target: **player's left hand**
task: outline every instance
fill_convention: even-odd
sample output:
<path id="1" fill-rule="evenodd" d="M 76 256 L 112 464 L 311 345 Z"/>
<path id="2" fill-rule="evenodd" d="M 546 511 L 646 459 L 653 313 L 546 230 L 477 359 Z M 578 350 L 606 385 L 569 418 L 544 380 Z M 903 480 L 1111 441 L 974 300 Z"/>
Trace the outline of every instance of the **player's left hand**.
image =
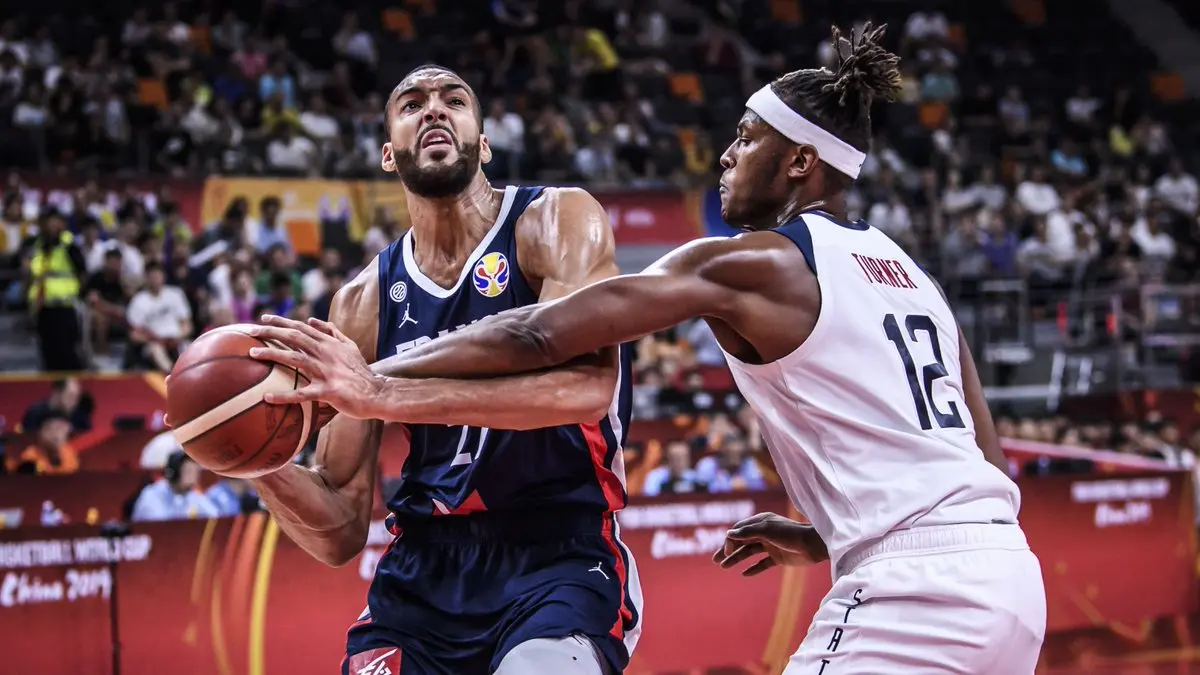
<path id="1" fill-rule="evenodd" d="M 713 560 L 724 569 L 729 569 L 755 556 L 763 556 L 741 572 L 744 577 L 754 576 L 780 565 L 802 566 L 816 563 L 828 558 L 826 547 L 812 526 L 772 513 L 760 513 L 736 523 L 727 533 L 723 547 L 714 553 Z"/>
<path id="2" fill-rule="evenodd" d="M 272 393 L 265 395 L 266 403 L 282 405 L 313 401 L 325 403 L 345 415 L 358 419 L 373 419 L 372 407 L 379 394 L 381 381 L 370 369 L 356 344 L 333 325 L 327 322 L 310 318 L 307 323 L 272 315 L 262 317 L 262 324 L 248 329 L 250 334 L 261 339 L 278 341 L 289 348 L 262 347 L 250 349 L 250 357 L 274 362 L 297 369 L 310 380 L 309 384 L 290 392 Z"/>

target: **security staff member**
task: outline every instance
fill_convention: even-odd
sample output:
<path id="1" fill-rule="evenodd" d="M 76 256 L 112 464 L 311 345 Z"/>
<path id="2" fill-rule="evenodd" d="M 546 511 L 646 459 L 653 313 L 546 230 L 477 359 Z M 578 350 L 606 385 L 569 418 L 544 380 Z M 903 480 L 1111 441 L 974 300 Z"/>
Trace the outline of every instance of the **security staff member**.
<path id="1" fill-rule="evenodd" d="M 43 214 L 38 238 L 31 251 L 28 282 L 28 299 L 30 311 L 35 318 L 43 367 L 46 371 L 76 371 L 85 368 L 80 353 L 81 332 L 77 308 L 86 267 L 84 257 L 72 234 L 66 230 L 66 220 L 60 212 L 52 209 Z"/>

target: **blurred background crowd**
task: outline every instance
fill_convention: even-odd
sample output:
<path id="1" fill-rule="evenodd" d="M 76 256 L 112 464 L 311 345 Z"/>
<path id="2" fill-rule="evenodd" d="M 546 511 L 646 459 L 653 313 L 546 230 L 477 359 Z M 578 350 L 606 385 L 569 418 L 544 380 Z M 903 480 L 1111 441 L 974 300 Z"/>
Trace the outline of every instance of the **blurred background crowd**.
<path id="1" fill-rule="evenodd" d="M 331 295 L 406 229 L 404 213 L 375 208 L 363 234 L 300 256 L 282 219 L 283 195 L 230 196 L 219 219 L 190 223 L 166 182 L 149 190 L 100 188 L 100 178 L 242 176 L 377 180 L 385 97 L 402 74 L 424 62 L 454 67 L 476 89 L 486 107 L 483 126 L 496 156 L 485 170 L 496 182 L 583 183 L 596 189 L 699 190 L 711 188 L 747 94 L 787 70 L 834 63 L 827 26 L 871 17 L 889 23 L 888 46 L 903 56 L 904 86 L 900 100 L 876 109 L 874 148 L 851 197 L 852 213 L 888 233 L 943 282 L 969 329 L 987 323 L 1025 327 L 1008 341 L 1035 350 L 1039 325 L 1075 347 L 1083 337 L 1115 346 L 1127 370 L 1148 355 L 1168 364 L 1169 383 L 1199 380 L 1191 341 L 1200 326 L 1200 308 L 1192 291 L 1173 291 L 1146 301 L 1147 288 L 1188 289 L 1200 273 L 1199 133 L 1184 82 L 1117 17 L 1085 0 L 1042 3 L 856 2 L 761 0 L 561 0 L 407 0 L 391 7 L 291 0 L 244 4 L 201 1 L 148 5 L 130 0 L 82 16 L 28 6 L 0 10 L 0 153 L 4 158 L 0 239 L 4 313 L 17 317 L 12 335 L 36 342 L 42 370 L 167 372 L 190 339 L 214 326 L 251 321 L 263 313 L 327 318 Z M 710 331 L 697 322 L 642 341 L 637 347 L 636 428 L 629 448 L 631 491 L 647 494 L 764 489 L 778 484 L 752 417 L 737 396 Z M 1200 434 L 1181 434 L 1177 419 L 1075 420 L 999 403 L 999 426 L 1007 437 L 1081 448 L 1106 448 L 1194 467 Z M 79 384 L 63 379 L 50 399 L 31 408 L 20 429 L 36 436 L 28 449 L 7 446 L 7 470 L 72 471 L 80 464 L 68 450 L 71 429 L 78 431 Z M 29 176 L 77 176 L 78 186 L 48 203 Z M 1147 348 L 1134 343 L 1168 323 L 1176 339 Z M 160 470 L 172 454 L 156 447 L 144 466 Z M 345 215 L 335 209 L 322 215 L 321 228 L 335 230 Z M 999 281 L 1021 302 L 992 303 Z M 1014 375 L 1001 358 L 994 377 L 1001 386 Z M 1013 471 L 1060 470 L 1037 463 Z M 1196 18 L 1181 0 L 1181 16 Z"/>

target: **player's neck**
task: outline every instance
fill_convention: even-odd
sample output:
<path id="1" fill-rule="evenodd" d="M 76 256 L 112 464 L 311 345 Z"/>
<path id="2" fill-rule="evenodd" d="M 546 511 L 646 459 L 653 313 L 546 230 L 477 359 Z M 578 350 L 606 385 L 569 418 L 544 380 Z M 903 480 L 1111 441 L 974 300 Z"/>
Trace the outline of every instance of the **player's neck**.
<path id="1" fill-rule="evenodd" d="M 418 259 L 458 259 L 470 252 L 493 226 L 498 216 L 503 199 L 503 193 L 494 189 L 481 171 L 466 189 L 457 195 L 444 198 L 430 199 L 407 193 L 407 204 L 413 231 L 414 253 Z"/>
<path id="2" fill-rule="evenodd" d="M 778 225 L 786 224 L 805 212 L 817 210 L 824 212 L 836 218 L 843 220 L 847 220 L 847 211 L 844 191 L 833 194 L 815 198 L 811 195 L 798 194 L 793 196 L 779 212 L 776 220 Z"/>

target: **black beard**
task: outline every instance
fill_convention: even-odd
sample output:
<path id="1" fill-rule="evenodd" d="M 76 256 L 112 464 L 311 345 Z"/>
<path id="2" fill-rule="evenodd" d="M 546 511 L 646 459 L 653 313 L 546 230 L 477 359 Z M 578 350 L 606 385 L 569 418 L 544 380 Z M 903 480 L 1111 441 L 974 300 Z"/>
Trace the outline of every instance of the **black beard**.
<path id="1" fill-rule="evenodd" d="M 404 186 L 415 195 L 430 199 L 443 198 L 459 194 L 466 190 L 480 166 L 480 145 L 476 144 L 455 144 L 458 156 L 455 162 L 426 169 L 418 167 L 415 153 L 410 150 L 400 150 L 395 153 L 396 170 Z"/>

